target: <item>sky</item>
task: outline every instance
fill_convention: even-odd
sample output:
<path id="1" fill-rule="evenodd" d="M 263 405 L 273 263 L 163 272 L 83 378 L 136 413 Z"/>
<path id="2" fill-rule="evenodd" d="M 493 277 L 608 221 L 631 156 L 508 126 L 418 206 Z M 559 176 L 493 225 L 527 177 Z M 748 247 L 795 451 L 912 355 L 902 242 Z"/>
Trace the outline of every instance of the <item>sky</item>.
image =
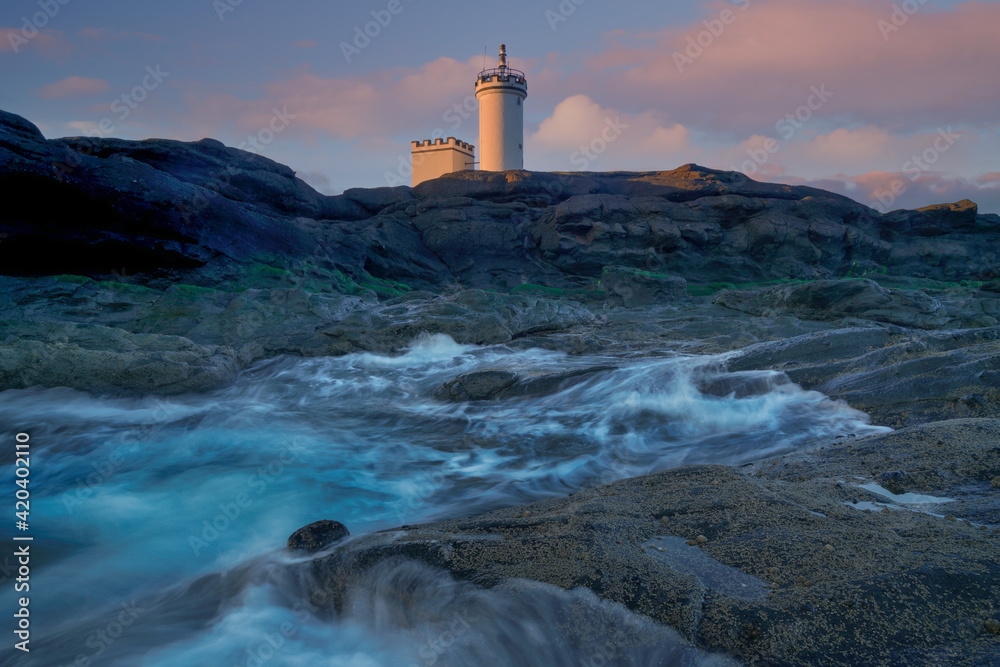
<path id="1" fill-rule="evenodd" d="M 0 15 L 0 108 L 29 118 L 49 138 L 80 135 L 193 140 L 211 137 L 287 164 L 316 189 L 331 195 L 349 188 L 409 184 L 410 140 L 452 136 L 478 145 L 478 117 L 473 84 L 480 69 L 495 66 L 499 44 L 506 43 L 511 66 L 526 71 L 525 168 L 538 171 L 664 171 L 689 163 L 742 172 L 758 180 L 822 186 L 883 211 L 971 199 L 986 213 L 1000 211 L 1000 3 L 941 0 L 721 0 L 717 2 L 610 0 L 336 0 L 175 0 L 155 3 L 132 0 L 5 0 Z"/>

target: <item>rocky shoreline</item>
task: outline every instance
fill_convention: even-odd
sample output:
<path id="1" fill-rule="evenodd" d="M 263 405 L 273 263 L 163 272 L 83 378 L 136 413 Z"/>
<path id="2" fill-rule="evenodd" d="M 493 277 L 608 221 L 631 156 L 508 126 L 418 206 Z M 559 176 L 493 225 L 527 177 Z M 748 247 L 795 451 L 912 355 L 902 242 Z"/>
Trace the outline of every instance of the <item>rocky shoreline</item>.
<path id="1" fill-rule="evenodd" d="M 394 557 L 414 558 L 486 587 L 514 578 L 580 588 L 670 626 L 698 646 L 758 665 L 1000 665 L 1000 406 L 1000 216 L 979 214 L 971 201 L 883 215 L 841 196 L 810 188 L 767 184 L 693 165 L 649 174 L 463 173 L 409 188 L 356 189 L 331 198 L 316 193 L 282 165 L 213 142 L 47 139 L 27 120 L 0 111 L 0 184 L 19 195 L 0 217 L 0 390 L 65 386 L 103 394 L 176 394 L 217 389 L 253 363 L 283 355 L 326 356 L 363 351 L 397 354 L 421 334 L 446 334 L 460 343 L 546 349 L 616 358 L 714 354 L 731 373 L 763 370 L 861 409 L 894 433 L 816 443 L 817 448 L 741 466 L 692 466 L 617 482 L 554 500 L 352 538 L 330 545 L 302 568 L 335 609 L 341 592 L 369 568 Z M 551 391 L 603 370 L 598 366 L 542 376 L 500 371 L 453 379 L 434 395 L 441 401 L 499 400 Z M 705 392 L 755 391 L 753 386 L 700 387 Z"/>

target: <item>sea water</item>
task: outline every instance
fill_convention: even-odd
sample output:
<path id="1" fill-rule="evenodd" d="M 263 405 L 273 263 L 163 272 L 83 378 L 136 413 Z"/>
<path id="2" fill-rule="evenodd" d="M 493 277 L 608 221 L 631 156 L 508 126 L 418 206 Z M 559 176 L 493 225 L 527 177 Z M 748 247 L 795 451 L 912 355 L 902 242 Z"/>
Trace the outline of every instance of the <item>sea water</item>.
<path id="1" fill-rule="evenodd" d="M 460 345 L 443 335 L 419 338 L 402 356 L 355 354 L 333 358 L 276 358 L 245 371 L 230 386 L 210 393 L 163 398 L 104 398 L 68 389 L 5 391 L 0 396 L 6 442 L 22 431 L 31 436 L 31 653 L 15 651 L 12 619 L 5 623 L 0 665 L 240 665 L 496 665 L 731 664 L 724 658 L 700 653 L 675 632 L 582 590 L 568 591 L 522 579 L 485 591 L 417 562 L 391 562 L 379 566 L 351 591 L 341 615 L 331 617 L 306 604 L 309 592 L 284 544 L 291 532 L 315 520 L 334 519 L 346 524 L 354 535 L 560 496 L 614 480 L 693 463 L 737 464 L 802 448 L 831 437 L 882 432 L 863 414 L 772 372 L 729 374 L 722 358 L 667 355 L 620 358 L 575 356 L 544 350 Z M 458 375 L 490 367 L 531 374 L 600 369 L 547 394 L 465 403 L 436 400 L 435 390 Z M 13 544 L 13 446 L 4 448 L 4 488 L 10 489 L 11 513 L 5 544 Z M 0 558 L 3 609 L 15 609 L 11 561 Z"/>

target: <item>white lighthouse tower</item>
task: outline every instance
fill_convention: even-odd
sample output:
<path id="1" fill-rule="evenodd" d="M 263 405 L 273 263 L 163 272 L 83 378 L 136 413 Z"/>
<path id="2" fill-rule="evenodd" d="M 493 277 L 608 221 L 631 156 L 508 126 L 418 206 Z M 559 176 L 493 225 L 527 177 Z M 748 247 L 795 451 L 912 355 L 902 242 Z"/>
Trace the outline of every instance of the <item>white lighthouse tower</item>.
<path id="1" fill-rule="evenodd" d="M 498 67 L 481 71 L 476 82 L 476 94 L 480 108 L 480 170 L 503 171 L 523 168 L 523 102 L 527 95 L 527 85 L 524 72 L 507 67 L 506 45 L 501 44 Z"/>

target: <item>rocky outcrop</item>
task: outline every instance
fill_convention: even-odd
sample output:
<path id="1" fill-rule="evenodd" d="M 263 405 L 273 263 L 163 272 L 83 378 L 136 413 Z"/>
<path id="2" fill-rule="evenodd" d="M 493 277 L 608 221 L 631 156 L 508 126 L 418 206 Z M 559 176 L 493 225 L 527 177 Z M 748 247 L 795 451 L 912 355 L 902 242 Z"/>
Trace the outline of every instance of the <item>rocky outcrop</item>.
<path id="1" fill-rule="evenodd" d="M 834 320 L 853 318 L 888 323 L 911 328 L 924 329 L 987 327 L 996 325 L 1000 316 L 1000 300 L 990 297 L 980 298 L 943 293 L 936 297 L 922 291 L 887 289 L 870 280 L 828 280 L 780 286 L 756 291 L 724 291 L 715 297 L 715 303 L 737 310 L 759 316 L 792 315 L 803 319 Z"/>
<path id="2" fill-rule="evenodd" d="M 182 337 L 158 334 L 133 334 L 118 328 L 66 323 L 43 325 L 9 321 L 0 324 L 0 388 L 19 389 L 37 386 L 48 387 L 73 387 L 101 394 L 135 393 L 164 395 L 208 390 L 220 386 L 234 377 L 246 359 L 241 360 L 235 350 L 227 346 L 202 346 Z"/>
<path id="3" fill-rule="evenodd" d="M 542 298 L 468 290 L 450 296 L 416 293 L 379 303 L 372 293 L 362 297 L 311 293 L 301 289 L 251 289 L 236 293 L 178 284 L 161 291 L 143 286 L 70 277 L 26 278 L 0 278 L 0 389 L 34 386 L 66 386 L 104 393 L 176 393 L 210 389 L 226 382 L 245 365 L 282 354 L 320 356 L 365 351 L 396 354 L 422 334 L 445 334 L 464 344 L 494 344 L 593 323 L 595 316 L 579 305 Z"/>
<path id="4" fill-rule="evenodd" d="M 978 280 L 998 269 L 994 248 L 1000 240 L 1000 217 L 979 215 L 971 202 L 882 215 L 847 198 L 815 188 L 759 183 L 739 174 L 689 165 L 668 172 L 589 174 L 459 172 L 412 187 L 354 189 L 334 197 L 319 195 L 280 163 L 206 139 L 195 142 L 74 138 L 48 141 L 25 119 L 0 111 L 0 184 L 18 194 L 0 215 L 0 272 L 9 275 L 79 274 L 94 277 L 128 272 L 144 283 L 175 280 L 206 287 L 244 275 L 249 266 L 262 265 L 327 284 L 327 291 L 343 291 L 341 273 L 358 282 L 373 278 L 428 290 L 458 287 L 508 290 L 527 283 L 559 288 L 586 288 L 610 265 L 680 276 L 691 282 L 758 282 L 770 279 L 820 279 L 877 272 L 945 281 Z"/>
<path id="5" fill-rule="evenodd" d="M 896 427 L 961 417 L 1000 417 L 1000 327 L 940 332 L 917 332 L 897 327 L 874 327 L 868 326 L 823 331 L 746 346 L 727 361 L 727 367 L 734 371 L 771 369 L 783 371 L 792 381 L 848 402 L 851 406 L 869 413 L 876 423 Z"/>
<path id="6" fill-rule="evenodd" d="M 881 664 L 986 664 L 1000 652 L 995 601 L 1000 594 L 1000 565 L 995 558 L 1000 530 L 988 527 L 1000 511 L 1000 497 L 991 483 L 1000 473 L 1000 421 L 973 419 L 938 423 L 733 469 L 722 466 L 687 467 L 606 485 L 561 498 L 486 513 L 479 516 L 400 528 L 368 535 L 308 565 L 320 603 L 338 605 L 349 582 L 384 560 L 402 557 L 417 559 L 489 588 L 511 578 L 527 578 L 569 589 L 580 586 L 672 627 L 710 650 L 722 651 L 754 664 L 876 665 Z M 952 500 L 931 510 L 875 485 L 885 471 L 902 471 L 902 490 Z"/>
<path id="7" fill-rule="evenodd" d="M 645 306 L 657 303 L 671 303 L 688 298 L 687 283 L 684 278 L 619 267 L 605 267 L 601 277 L 602 286 L 607 296 L 607 302 L 613 306 L 634 307 Z"/>
<path id="8" fill-rule="evenodd" d="M 336 593 L 389 559 L 412 558 L 488 587 L 521 577 L 565 588 L 580 587 L 672 627 L 698 644 L 758 664 L 986 664 L 998 654 L 996 599 L 1000 598 L 996 521 L 1000 483 L 1000 287 L 996 285 L 1000 216 L 980 214 L 972 201 L 882 215 L 842 196 L 807 187 L 759 183 L 736 174 L 691 165 L 656 173 L 577 174 L 462 172 L 410 187 L 357 189 L 332 198 L 315 193 L 283 165 L 212 141 L 47 139 L 27 120 L 0 111 L 0 184 L 11 196 L 0 214 L 0 389 L 66 386 L 99 393 L 166 394 L 206 390 L 224 384 L 250 363 L 280 355 L 396 354 L 421 335 L 445 334 L 464 344 L 498 344 L 600 356 L 599 365 L 570 363 L 540 371 L 498 368 L 458 376 L 437 388 L 440 401 L 497 401 L 558 391 L 614 367 L 619 359 L 648 355 L 711 354 L 734 375 L 694 387 L 711 396 L 749 396 L 773 389 L 755 370 L 826 393 L 902 431 L 749 465 L 689 467 L 625 481 L 530 505 L 345 540 L 348 528 L 332 520 L 316 523 L 293 535 L 292 549 L 332 551 L 302 566 L 320 589 Z M 951 518 L 921 511 L 892 494 L 946 495 Z"/>

